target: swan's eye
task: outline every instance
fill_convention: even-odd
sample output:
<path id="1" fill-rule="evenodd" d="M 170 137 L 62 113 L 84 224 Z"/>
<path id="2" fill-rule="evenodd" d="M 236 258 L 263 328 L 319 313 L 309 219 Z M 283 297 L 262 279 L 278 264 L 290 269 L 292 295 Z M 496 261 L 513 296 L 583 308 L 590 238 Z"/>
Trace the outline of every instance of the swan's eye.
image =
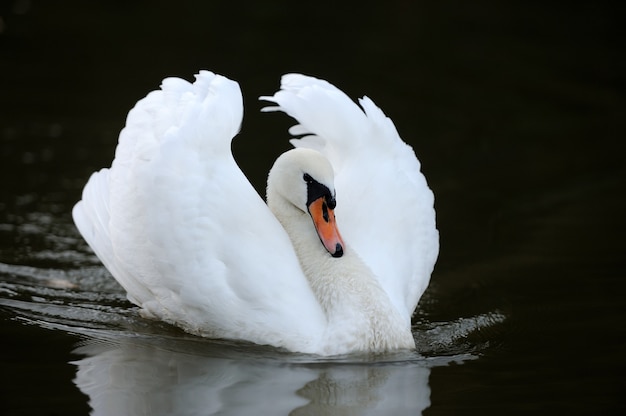
<path id="1" fill-rule="evenodd" d="M 310 184 L 314 182 L 314 180 L 308 173 L 304 173 L 303 177 L 304 181 Z"/>
<path id="2" fill-rule="evenodd" d="M 334 196 L 331 196 L 326 198 L 327 202 L 329 208 L 334 210 L 336 206 L 336 200 Z"/>

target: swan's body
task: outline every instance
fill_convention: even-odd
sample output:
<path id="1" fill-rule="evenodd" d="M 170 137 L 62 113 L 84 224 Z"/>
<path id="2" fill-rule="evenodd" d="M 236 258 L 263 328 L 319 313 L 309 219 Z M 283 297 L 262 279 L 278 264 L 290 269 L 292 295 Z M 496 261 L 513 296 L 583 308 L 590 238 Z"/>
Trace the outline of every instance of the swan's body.
<path id="1" fill-rule="evenodd" d="M 419 170 L 419 163 L 410 147 L 403 143 L 390 120 L 366 97 L 361 101 L 365 114 L 339 90 L 324 81 L 300 75 L 283 76 L 282 90 L 267 99 L 300 122 L 290 132 L 311 135 L 291 142 L 298 148 L 281 155 L 269 174 L 266 206 L 233 160 L 229 144 L 239 129 L 243 111 L 239 86 L 228 79 L 203 70 L 194 84 L 175 78 L 165 79 L 161 90 L 150 93 L 129 114 L 111 168 L 93 174 L 72 214 L 78 228 L 96 254 L 144 313 L 179 326 L 189 332 L 208 337 L 238 339 L 304 352 L 327 355 L 361 351 L 380 351 L 415 347 L 410 328 L 410 317 L 428 283 L 439 250 L 432 194 Z M 333 214 L 335 191 L 337 224 L 341 234 L 336 231 Z M 328 237 L 318 227 L 330 227 Z"/>

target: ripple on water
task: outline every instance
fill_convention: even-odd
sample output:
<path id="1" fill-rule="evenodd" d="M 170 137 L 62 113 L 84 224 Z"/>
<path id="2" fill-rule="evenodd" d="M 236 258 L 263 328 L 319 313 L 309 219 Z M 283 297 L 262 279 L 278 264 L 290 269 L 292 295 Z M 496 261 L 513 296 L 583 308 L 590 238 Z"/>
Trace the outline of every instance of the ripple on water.
<path id="1" fill-rule="evenodd" d="M 29 266 L 0 263 L 0 307 L 10 310 L 14 317 L 26 323 L 76 334 L 82 337 L 110 340 L 131 338 L 157 340 L 182 348 L 181 343 L 195 351 L 193 346 L 200 345 L 201 351 L 212 350 L 213 355 L 220 349 L 231 351 L 243 350 L 247 353 L 258 353 L 267 358 L 277 351 L 244 343 L 200 339 L 184 333 L 175 327 L 159 322 L 147 320 L 139 316 L 137 307 L 127 301 L 124 291 L 88 248 L 67 216 L 60 218 L 47 212 L 37 211 L 11 220 L 11 227 L 0 227 L 0 231 L 11 234 L 11 239 L 18 242 L 24 239 L 30 241 L 27 257 Z M 474 358 L 488 347 L 488 342 L 469 341 L 470 336 L 487 328 L 499 325 L 505 320 L 505 316 L 497 311 L 486 312 L 479 315 L 438 322 L 429 320 L 427 316 L 418 310 L 419 318 L 413 327 L 418 352 L 386 355 L 373 361 L 402 362 L 418 360 L 450 360 L 453 356 L 462 360 Z M 353 355 L 349 357 L 336 357 L 331 360 L 337 362 L 372 361 L 372 356 L 358 357 Z M 432 300 L 426 296 L 422 302 L 427 305 Z M 297 355 L 291 354 L 289 359 L 296 359 Z M 286 360 L 281 352 L 279 360 Z M 303 361 L 312 360 L 307 356 Z"/>
<path id="2" fill-rule="evenodd" d="M 256 347 L 241 342 L 209 341 L 186 334 L 169 325 L 140 317 L 138 308 L 126 300 L 125 292 L 102 266 L 92 266 L 73 269 L 45 269 L 0 263 L 0 306 L 11 310 L 17 318 L 27 323 L 77 334 L 86 337 L 112 340 L 127 337 L 161 338 L 170 342 L 177 340 L 191 347 L 199 343 L 204 351 L 209 343 L 218 348 L 226 348 L 232 350 L 234 344 L 252 353 Z M 476 332 L 504 322 L 506 316 L 495 311 L 471 317 L 463 317 L 447 322 L 431 322 L 423 320 L 413 326 L 418 352 L 414 356 L 403 353 L 398 356 L 389 355 L 377 358 L 387 361 L 423 360 L 427 357 L 432 360 L 438 357 L 459 357 L 469 359 L 477 356 L 486 345 L 473 344 L 467 341 L 468 337 Z M 335 357 L 335 361 L 371 360 L 372 356 Z M 261 346 L 266 356 L 269 349 Z"/>

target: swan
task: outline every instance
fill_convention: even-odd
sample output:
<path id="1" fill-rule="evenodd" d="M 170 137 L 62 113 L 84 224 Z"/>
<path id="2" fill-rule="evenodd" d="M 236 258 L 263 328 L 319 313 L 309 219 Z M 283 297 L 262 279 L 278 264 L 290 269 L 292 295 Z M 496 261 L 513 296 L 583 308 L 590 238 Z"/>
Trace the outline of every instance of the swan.
<path id="1" fill-rule="evenodd" d="M 71 214 L 78 230 L 106 268 L 126 291 L 129 300 L 140 307 L 142 316 L 163 320 L 197 336 L 245 341 L 323 356 L 360 352 L 379 352 L 416 348 L 411 329 L 411 316 L 428 284 L 438 254 L 439 240 L 435 222 L 434 200 L 412 148 L 403 142 L 391 120 L 366 96 L 359 100 L 361 108 L 330 82 L 299 74 L 283 75 L 279 92 L 261 99 L 272 104 L 262 111 L 283 111 L 299 122 L 289 130 L 294 148 L 279 156 L 268 174 L 265 204 L 238 166 L 231 152 L 231 141 L 239 131 L 243 116 L 242 96 L 238 83 L 209 71 L 199 71 L 193 83 L 177 78 L 165 78 L 160 88 L 141 99 L 129 113 L 110 166 L 92 174 Z"/>

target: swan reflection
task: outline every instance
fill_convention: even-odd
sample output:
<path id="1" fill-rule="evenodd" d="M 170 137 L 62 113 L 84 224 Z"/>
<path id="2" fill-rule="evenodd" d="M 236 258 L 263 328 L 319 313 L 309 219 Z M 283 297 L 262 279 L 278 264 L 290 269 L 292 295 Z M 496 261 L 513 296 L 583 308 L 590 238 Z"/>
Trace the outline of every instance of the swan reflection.
<path id="1" fill-rule="evenodd" d="M 122 340 L 110 341 L 90 341 L 75 351 L 87 357 L 75 362 L 78 368 L 75 383 L 82 392 L 88 396 L 93 415 L 169 415 L 222 414 L 245 415 L 250 414 L 285 415 L 402 414 L 406 413 L 419 414 L 430 405 L 430 389 L 428 383 L 431 366 L 448 363 L 430 361 L 413 354 L 405 354 L 394 361 L 343 360 L 322 361 L 273 352 L 260 354 L 228 346 L 204 343 L 170 345 L 159 341 L 131 337 Z"/>

